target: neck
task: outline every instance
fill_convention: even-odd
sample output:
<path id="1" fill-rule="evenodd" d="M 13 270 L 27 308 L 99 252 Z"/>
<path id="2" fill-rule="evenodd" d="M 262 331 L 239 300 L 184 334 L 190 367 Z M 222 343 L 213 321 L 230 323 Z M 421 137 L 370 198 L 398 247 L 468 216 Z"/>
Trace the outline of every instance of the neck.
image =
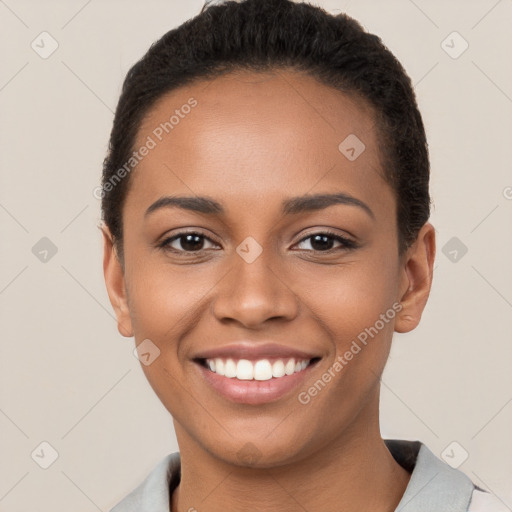
<path id="1" fill-rule="evenodd" d="M 395 510 L 407 486 L 410 476 L 393 458 L 380 435 L 377 418 L 375 428 L 362 428 L 359 424 L 318 450 L 294 463 L 270 468 L 239 467 L 222 460 L 205 451 L 190 438 L 179 424 L 175 424 L 180 446 L 181 466 L 181 480 L 172 497 L 172 512 L 198 511 L 221 512 L 228 510 L 242 510 L 249 511 L 272 510 L 278 512 L 292 510 L 321 510 L 325 512 L 338 512 L 341 508 L 346 512 L 353 512 L 370 509 L 374 512 L 390 512 Z"/>

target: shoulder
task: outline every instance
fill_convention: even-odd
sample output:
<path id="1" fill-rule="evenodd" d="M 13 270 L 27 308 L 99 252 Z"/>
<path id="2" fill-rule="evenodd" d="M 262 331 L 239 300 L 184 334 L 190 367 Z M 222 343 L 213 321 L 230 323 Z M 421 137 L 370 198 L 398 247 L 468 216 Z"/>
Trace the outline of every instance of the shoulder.
<path id="1" fill-rule="evenodd" d="M 420 441 L 385 440 L 387 446 L 396 461 L 411 474 L 410 481 L 396 510 L 406 512 L 433 510 L 436 511 L 447 510 L 447 504 L 452 512 L 511 512 L 511 509 L 496 496 L 479 488 L 468 476 L 460 470 L 452 467 L 437 457 Z"/>
<path id="2" fill-rule="evenodd" d="M 180 455 L 178 451 L 168 455 L 157 464 L 142 483 L 113 508 L 109 512 L 169 512 L 169 507 L 170 495 L 179 482 L 181 475 Z"/>
<path id="3" fill-rule="evenodd" d="M 484 491 L 477 489 L 476 488 L 472 495 L 472 498 L 467 512 L 510 512 L 510 509 L 494 495 Z"/>

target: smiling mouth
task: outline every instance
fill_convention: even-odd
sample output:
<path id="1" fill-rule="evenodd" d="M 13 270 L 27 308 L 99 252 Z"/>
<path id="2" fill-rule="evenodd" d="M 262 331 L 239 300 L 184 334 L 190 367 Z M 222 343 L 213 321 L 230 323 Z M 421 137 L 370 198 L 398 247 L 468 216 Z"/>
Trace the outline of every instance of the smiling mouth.
<path id="1" fill-rule="evenodd" d="M 320 356 L 309 359 L 293 358 L 264 358 L 256 360 L 226 358 L 196 359 L 196 362 L 211 372 L 220 376 L 241 381 L 265 381 L 278 379 L 298 373 L 315 364 L 320 360 Z"/>

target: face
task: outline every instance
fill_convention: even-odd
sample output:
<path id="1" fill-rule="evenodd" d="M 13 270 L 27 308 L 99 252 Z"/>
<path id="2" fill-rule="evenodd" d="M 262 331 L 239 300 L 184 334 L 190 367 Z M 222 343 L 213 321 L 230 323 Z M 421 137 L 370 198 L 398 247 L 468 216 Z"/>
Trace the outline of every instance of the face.
<path id="1" fill-rule="evenodd" d="M 378 382 L 388 355 L 393 331 L 405 332 L 416 326 L 429 292 L 433 253 L 433 228 L 426 224 L 416 243 L 403 258 L 399 258 L 395 194 L 384 178 L 372 110 L 363 102 L 319 83 L 313 78 L 289 71 L 261 74 L 239 72 L 181 88 L 161 98 L 142 122 L 134 149 L 150 147 L 133 172 L 123 211 L 124 237 L 124 271 L 115 257 L 107 232 L 105 239 L 105 278 L 122 334 L 145 344 L 143 370 L 159 398 L 173 416 L 179 444 L 189 442 L 202 451 L 239 466 L 250 462 L 262 467 L 285 464 L 378 430 Z"/>

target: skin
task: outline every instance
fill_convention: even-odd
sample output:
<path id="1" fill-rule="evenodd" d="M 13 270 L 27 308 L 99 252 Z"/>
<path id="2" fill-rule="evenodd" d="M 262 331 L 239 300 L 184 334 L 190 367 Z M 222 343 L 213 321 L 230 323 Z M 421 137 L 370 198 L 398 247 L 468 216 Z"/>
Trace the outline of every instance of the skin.
<path id="1" fill-rule="evenodd" d="M 162 351 L 152 364 L 142 367 L 153 389 L 172 415 L 181 456 L 182 478 L 172 497 L 172 511 L 270 510 L 279 511 L 303 510 L 344 511 L 393 511 L 404 493 L 410 475 L 394 461 L 381 438 L 379 428 L 379 382 L 390 348 L 393 332 L 410 332 L 419 322 L 430 292 L 435 251 L 435 228 L 427 222 L 408 251 L 399 256 L 395 194 L 384 179 L 373 111 L 365 102 L 328 87 L 303 74 L 282 70 L 269 73 L 238 72 L 177 89 L 161 98 L 142 122 L 135 147 L 140 147 L 156 127 L 193 96 L 199 104 L 144 158 L 133 173 L 124 208 L 124 266 L 119 262 L 108 227 L 104 227 L 104 276 L 121 335 L 135 338 L 137 344 L 148 338 Z M 300 389 L 275 402 L 261 405 L 236 404 L 220 396 L 205 383 L 191 358 L 200 351 L 240 340 L 273 341 L 323 356 Z M 400 303 L 403 309 L 306 405 L 298 403 L 297 392 L 307 390 L 346 352 L 357 335 L 373 324 L 395 303 Z M 289 197 L 334 192 L 345 192 L 369 205 L 375 218 L 356 205 L 339 204 L 320 210 L 282 216 L 280 203 Z M 165 207 L 144 218 L 145 210 L 163 195 L 208 196 L 224 205 L 225 215 L 213 215 Z M 201 251 L 185 251 L 183 238 L 171 243 L 183 256 L 157 247 L 158 243 L 183 230 L 203 232 L 205 237 Z M 357 242 L 357 248 L 349 250 L 333 239 L 328 255 L 308 237 L 328 229 Z M 350 134 L 356 134 L 367 148 L 355 161 L 349 161 L 337 147 Z M 255 262 L 247 263 L 235 249 L 249 235 L 264 249 Z M 258 454 L 252 464 L 237 454 L 245 445 Z"/>

